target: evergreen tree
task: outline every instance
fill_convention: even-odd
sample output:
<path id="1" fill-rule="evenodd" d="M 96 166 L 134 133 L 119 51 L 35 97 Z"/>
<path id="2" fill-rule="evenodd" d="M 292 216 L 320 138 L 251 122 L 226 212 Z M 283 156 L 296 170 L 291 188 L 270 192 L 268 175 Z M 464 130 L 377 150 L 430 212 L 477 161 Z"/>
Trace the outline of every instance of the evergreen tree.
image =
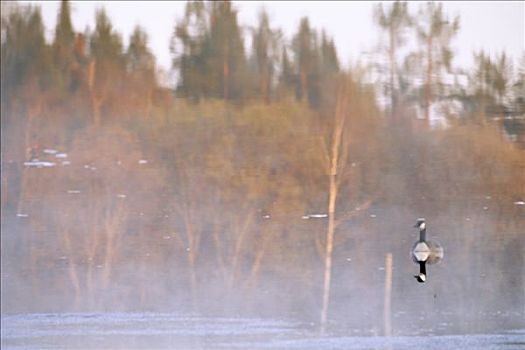
<path id="1" fill-rule="evenodd" d="M 152 105 L 153 93 L 157 84 L 155 74 L 155 60 L 153 55 L 148 47 L 148 37 L 146 33 L 140 26 L 136 26 L 130 38 L 128 47 L 126 53 L 127 80 L 127 85 L 131 87 L 134 94 L 130 94 L 130 100 L 128 104 L 131 108 L 130 112 L 134 114 L 139 114 L 149 116 Z"/>
<path id="2" fill-rule="evenodd" d="M 68 0 L 62 0 L 55 30 L 55 36 L 53 45 L 54 63 L 58 73 L 58 80 L 61 85 L 64 86 L 68 84 L 70 79 L 70 72 L 74 57 L 74 49 L 75 35 L 71 21 L 70 10 L 70 4 Z"/>
<path id="3" fill-rule="evenodd" d="M 149 48 L 148 47 L 148 36 L 144 29 L 139 26 L 136 26 L 130 38 L 130 39 L 126 54 L 127 65 L 127 69 L 132 72 L 139 71 L 154 70 L 154 57 Z"/>
<path id="4" fill-rule="evenodd" d="M 170 51 L 173 57 L 172 64 L 173 68 L 177 69 L 179 74 L 179 79 L 177 91 L 184 96 L 197 100 L 208 91 L 208 74 L 209 68 L 204 56 L 205 42 L 208 42 L 209 29 L 207 9 L 204 2 L 200 1 L 188 1 L 186 5 L 184 17 L 176 23 L 170 44 Z"/>
<path id="5" fill-rule="evenodd" d="M 211 95 L 224 98 L 225 100 L 232 99 L 237 99 L 242 97 L 244 70 L 246 66 L 243 40 L 241 30 L 237 22 L 237 12 L 234 8 L 231 1 L 211 2 L 210 19 L 210 32 L 209 39 L 205 45 L 206 47 L 204 61 L 209 62 L 210 70 L 210 77 L 212 81 L 217 83 L 212 89 Z"/>
<path id="6" fill-rule="evenodd" d="M 246 77 L 246 61 L 242 33 L 237 21 L 237 12 L 230 1 L 212 2 L 206 3 L 195 1 L 187 3 L 185 17 L 176 24 L 170 47 L 173 57 L 173 66 L 179 69 L 180 75 L 178 89 L 183 95 L 197 99 L 201 96 L 221 98 L 228 100 L 242 98 Z"/>
<path id="7" fill-rule="evenodd" d="M 41 89 L 48 87 L 51 82 L 50 70 L 50 55 L 49 48 L 46 44 L 44 34 L 44 28 L 40 8 L 29 5 L 27 6 L 19 6 L 15 3 L 6 15 L 2 14 L 1 75 L 2 101 L 9 100 L 10 92 L 18 88 L 25 83 L 37 82 Z"/>
<path id="8" fill-rule="evenodd" d="M 287 90 L 294 90 L 296 85 L 296 77 L 294 73 L 294 69 L 292 63 L 289 59 L 286 47 L 283 47 L 282 52 L 281 62 L 281 66 L 279 80 L 279 84 L 282 89 Z"/>
<path id="9" fill-rule="evenodd" d="M 483 51 L 474 54 L 474 58 L 475 66 L 470 74 L 469 78 L 471 93 L 470 100 L 473 105 L 471 109 L 486 111 L 488 110 L 490 114 L 501 113 L 505 105 L 512 103 L 511 90 L 512 67 L 511 63 L 504 52 L 494 58 L 492 58 Z"/>
<path id="10" fill-rule="evenodd" d="M 268 15 L 263 9 L 259 14 L 259 20 L 258 27 L 254 31 L 252 37 L 252 46 L 253 56 L 255 63 L 255 67 L 258 84 L 258 92 L 268 104 L 270 100 L 271 87 L 276 68 L 279 58 L 279 49 L 281 33 L 277 30 L 275 30 L 270 27 Z"/>
<path id="11" fill-rule="evenodd" d="M 525 53 L 519 61 L 517 69 L 517 76 L 513 83 L 511 88 L 512 96 L 512 102 L 517 113 L 524 114 L 525 112 Z"/>
<path id="12" fill-rule="evenodd" d="M 96 25 L 90 41 L 90 48 L 92 60 L 90 64 L 89 75 L 88 79 L 91 93 L 93 116 L 95 124 L 99 125 L 101 121 L 101 107 L 107 101 L 111 103 L 116 101 L 110 98 L 111 94 L 120 94 L 122 78 L 125 66 L 123 57 L 122 46 L 122 41 L 120 35 L 114 31 L 111 22 L 104 9 L 99 9 L 96 14 Z"/>
<path id="13" fill-rule="evenodd" d="M 425 112 L 425 118 L 428 122 L 429 116 L 430 106 L 437 95 L 439 94 L 441 75 L 444 71 L 450 72 L 452 63 L 453 53 L 450 47 L 450 42 L 456 35 L 459 29 L 459 17 L 449 20 L 443 12 L 441 3 L 437 4 L 430 1 L 420 9 L 418 16 L 420 20 L 416 25 L 417 37 L 422 47 L 421 56 L 424 60 L 423 66 L 425 67 L 424 78 L 423 104 Z"/>
<path id="14" fill-rule="evenodd" d="M 337 52 L 333 39 L 328 38 L 325 32 L 322 30 L 321 41 L 321 72 L 322 76 L 331 76 L 335 73 L 338 73 L 340 69 L 340 65 L 338 57 Z"/>
<path id="15" fill-rule="evenodd" d="M 95 30 L 91 37 L 90 47 L 92 56 L 99 62 L 117 65 L 121 65 L 122 61 L 122 41 L 120 35 L 115 32 L 109 18 L 104 9 L 101 9 L 96 12 L 96 23 Z"/>
<path id="16" fill-rule="evenodd" d="M 386 51 L 388 59 L 389 82 L 386 84 L 388 93 L 390 95 L 391 103 L 391 108 L 394 109 L 398 101 L 398 98 L 395 85 L 398 67 L 397 60 L 397 55 L 398 51 L 406 42 L 406 29 L 412 25 L 412 19 L 408 11 L 407 4 L 406 2 L 395 1 L 386 11 L 383 8 L 383 4 L 377 5 L 374 10 L 374 20 L 381 30 L 387 33 L 388 39 L 388 43 L 386 46 Z"/>
<path id="17" fill-rule="evenodd" d="M 314 88 L 309 97 L 311 105 L 325 112 L 331 113 L 330 109 L 334 102 L 334 96 L 333 92 L 336 87 L 335 83 L 337 79 L 337 75 L 341 70 L 336 48 L 333 39 L 328 37 L 324 31 L 322 31 L 320 47 L 318 50 L 320 53 L 319 67 L 318 71 L 317 80 L 313 86 Z"/>
<path id="18" fill-rule="evenodd" d="M 496 96 L 498 103 L 504 103 L 509 91 L 511 81 L 512 73 L 512 64 L 504 51 L 498 56 L 496 58 L 496 63 L 494 69 L 493 83 Z"/>
<path id="19" fill-rule="evenodd" d="M 294 63 L 296 82 L 296 96 L 298 100 L 302 100 L 306 98 L 310 106 L 316 109 L 320 107 L 324 99 L 323 94 L 323 90 L 332 79 L 334 74 L 339 71 L 339 63 L 335 46 L 332 39 L 328 38 L 325 33 L 322 33 L 320 41 L 316 31 L 310 27 L 309 21 L 306 17 L 301 20 L 298 31 L 292 40 L 292 47 L 294 55 Z"/>
<path id="20" fill-rule="evenodd" d="M 297 98 L 300 100 L 308 96 L 308 92 L 312 84 L 311 79 L 316 68 L 316 36 L 314 31 L 310 28 L 309 19 L 305 17 L 301 19 L 298 31 L 292 41 L 292 45 L 294 53 L 294 60 L 298 75 L 297 94 Z"/>

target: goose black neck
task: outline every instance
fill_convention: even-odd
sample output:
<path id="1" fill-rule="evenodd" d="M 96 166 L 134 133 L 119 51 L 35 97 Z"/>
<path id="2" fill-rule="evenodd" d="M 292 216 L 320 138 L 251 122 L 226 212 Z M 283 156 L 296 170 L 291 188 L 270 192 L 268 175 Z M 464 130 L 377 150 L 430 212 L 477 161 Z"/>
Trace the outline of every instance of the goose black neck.
<path id="1" fill-rule="evenodd" d="M 421 261 L 419 262 L 420 268 L 420 274 L 426 275 L 426 261 Z"/>
<path id="2" fill-rule="evenodd" d="M 422 242 L 426 240 L 426 228 L 422 228 L 421 230 L 420 228 L 420 239 L 418 239 Z"/>

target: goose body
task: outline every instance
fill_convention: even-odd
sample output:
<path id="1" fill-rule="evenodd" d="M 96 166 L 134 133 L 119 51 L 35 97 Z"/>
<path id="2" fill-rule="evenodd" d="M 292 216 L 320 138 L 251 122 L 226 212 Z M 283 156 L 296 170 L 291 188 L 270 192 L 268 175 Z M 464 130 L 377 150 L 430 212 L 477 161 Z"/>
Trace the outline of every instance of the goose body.
<path id="1" fill-rule="evenodd" d="M 411 254 L 412 260 L 421 267 L 419 274 L 414 276 L 418 282 L 422 283 L 426 282 L 427 277 L 426 270 L 426 266 L 427 264 L 431 265 L 440 262 L 444 255 L 444 250 L 437 242 L 426 240 L 426 226 L 425 219 L 421 218 L 417 220 L 415 227 L 419 228 L 419 240 L 413 244 Z"/>

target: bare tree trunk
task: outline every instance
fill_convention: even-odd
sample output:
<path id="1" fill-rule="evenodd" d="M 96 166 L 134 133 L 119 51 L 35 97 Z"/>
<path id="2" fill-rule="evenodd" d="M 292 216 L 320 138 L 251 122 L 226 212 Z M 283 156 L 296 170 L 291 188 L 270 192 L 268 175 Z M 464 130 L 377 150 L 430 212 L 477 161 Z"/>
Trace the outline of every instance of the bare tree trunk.
<path id="1" fill-rule="evenodd" d="M 260 78 L 259 89 L 265 103 L 266 104 L 270 104 L 270 75 L 267 70 L 268 69 L 260 69 Z"/>
<path id="2" fill-rule="evenodd" d="M 259 272 L 262 264 L 263 259 L 265 254 L 268 241 L 268 237 L 267 235 L 263 235 L 262 239 L 262 243 L 259 245 L 257 245 L 259 248 L 255 257 L 251 270 L 250 275 L 246 282 L 246 285 L 256 286 L 257 284 Z"/>
<path id="3" fill-rule="evenodd" d="M 221 243 L 221 239 L 218 228 L 219 224 L 215 220 L 213 232 L 213 236 L 215 247 L 217 258 L 217 265 L 219 266 L 223 280 L 226 281 L 227 279 L 227 273 L 226 266 L 224 260 L 223 253 L 223 246 Z"/>
<path id="4" fill-rule="evenodd" d="M 193 218 L 194 206 L 193 201 L 199 197 L 197 189 L 193 185 L 189 175 L 186 170 L 188 167 L 185 161 L 178 159 L 176 163 L 180 178 L 180 198 L 175 204 L 181 219 L 184 226 L 184 234 L 177 236 L 183 250 L 188 267 L 188 275 L 187 275 L 190 291 L 189 289 L 192 306 L 195 310 L 196 304 L 197 278 L 196 267 L 197 257 L 200 241 L 200 232 L 197 226 L 198 222 Z"/>
<path id="5" fill-rule="evenodd" d="M 95 227 L 92 222 L 87 227 L 91 226 L 90 240 L 92 240 L 88 246 L 88 252 L 87 256 L 88 264 L 87 262 L 86 290 L 87 296 L 89 300 L 88 307 L 95 307 L 94 296 L 94 292 L 93 275 L 95 268 L 95 262 L 96 254 L 99 244 L 99 236 L 98 231 Z"/>
<path id="6" fill-rule="evenodd" d="M 333 172 L 330 176 L 330 180 L 328 222 L 327 236 L 325 250 L 325 263 L 323 289 L 323 300 L 321 316 L 321 323 L 322 331 L 324 332 L 327 320 L 330 290 L 332 265 L 333 245 L 335 226 L 335 208 L 337 193 L 337 189 L 335 181 L 335 174 Z"/>
<path id="7" fill-rule="evenodd" d="M 69 278 L 74 290 L 74 295 L 75 295 L 73 308 L 78 309 L 80 301 L 80 296 L 81 290 L 80 281 L 77 270 L 77 266 L 75 260 L 75 254 L 71 243 L 70 232 L 67 223 L 65 224 L 61 219 L 59 229 L 61 238 L 68 260 L 68 274 Z"/>
<path id="8" fill-rule="evenodd" d="M 88 68 L 88 85 L 91 99 L 91 103 L 94 125 L 99 126 L 101 122 L 101 108 L 103 101 L 105 97 L 103 93 L 97 94 L 95 87 L 96 61 L 94 60 L 89 63 Z"/>
<path id="9" fill-rule="evenodd" d="M 321 319 L 321 332 L 325 332 L 327 319 L 329 303 L 331 279 L 332 265 L 333 246 L 335 230 L 335 213 L 338 188 L 337 172 L 340 160 L 339 153 L 342 141 L 342 137 L 345 119 L 346 90 L 341 87 L 339 88 L 335 115 L 335 123 L 333 131 L 332 144 L 332 149 L 330 161 L 329 182 L 328 217 L 328 223 L 325 250 L 325 261 L 322 304 Z"/>
<path id="10" fill-rule="evenodd" d="M 303 69 L 300 74 L 301 93 L 300 100 L 301 100 L 308 97 L 308 92 L 307 94 L 308 86 L 308 79 L 307 74 Z"/>
<path id="11" fill-rule="evenodd" d="M 106 214 L 104 226 L 106 236 L 105 249 L 105 254 L 103 266 L 102 283 L 103 288 L 107 288 L 109 285 L 114 261 L 118 250 L 117 244 L 118 244 L 121 232 L 121 223 L 123 222 L 124 210 L 121 206 L 112 211 L 108 207 Z"/>
<path id="12" fill-rule="evenodd" d="M 34 120 L 42 111 L 43 102 L 42 97 L 38 97 L 35 103 L 30 105 L 28 108 L 25 126 L 24 145 L 26 152 L 31 151 L 33 139 L 32 134 Z M 16 206 L 17 214 L 21 214 L 23 210 L 24 205 L 30 201 L 28 193 L 31 193 L 31 188 L 27 188 L 31 185 L 31 179 L 28 173 L 28 169 L 22 163 L 20 185 L 16 200 Z M 36 282 L 37 274 L 36 272 L 37 268 L 37 259 L 35 255 L 36 250 L 34 248 L 35 238 L 34 231 L 31 229 L 24 235 L 25 239 L 25 245 L 29 253 L 29 257 L 31 274 L 31 281 L 32 291 L 36 290 L 37 280 Z M 35 94 L 41 96 L 40 92 Z"/>
<path id="13" fill-rule="evenodd" d="M 384 335 L 388 337 L 392 335 L 391 314 L 391 302 L 392 280 L 392 267 L 393 263 L 392 258 L 392 253 L 388 253 L 386 256 L 385 265 L 385 280 L 384 303 Z"/>
<path id="14" fill-rule="evenodd" d="M 33 140 L 32 136 L 33 124 L 36 116 L 41 114 L 43 105 L 43 101 L 40 96 L 34 104 L 29 106 L 27 114 L 27 119 L 25 127 L 24 145 L 27 153 L 32 147 L 32 143 L 36 140 Z M 26 197 L 27 185 L 27 174 L 26 169 L 25 165 L 22 169 L 20 191 L 18 196 L 17 207 L 17 213 L 21 213 L 22 207 L 23 202 Z"/>
<path id="15" fill-rule="evenodd" d="M 227 60 L 227 58 L 226 57 L 223 63 L 223 88 L 224 100 L 228 100 L 229 96 L 229 66 Z"/>
<path id="16" fill-rule="evenodd" d="M 431 90 L 433 65 L 432 58 L 432 37 L 429 33 L 427 51 L 427 74 L 425 88 L 425 120 L 428 127 L 430 116 Z"/>
<path id="17" fill-rule="evenodd" d="M 396 102 L 395 90 L 394 86 L 395 64 L 395 58 L 394 37 L 392 31 L 390 34 L 389 61 L 390 59 L 390 82 L 391 106 L 392 116 L 396 115 L 395 114 Z"/>
<path id="18" fill-rule="evenodd" d="M 187 203 L 183 203 L 184 217 L 184 221 L 186 229 L 187 241 L 186 254 L 187 252 L 187 259 L 189 267 L 189 276 L 191 291 L 192 306 L 195 307 L 196 299 L 197 280 L 195 268 L 196 262 L 197 240 L 196 234 L 192 223 L 191 216 Z"/>
<path id="19" fill-rule="evenodd" d="M 148 91 L 147 95 L 146 108 L 146 118 L 150 119 L 151 117 L 151 111 L 153 103 L 153 88 L 150 88 Z"/>
<path id="20" fill-rule="evenodd" d="M 236 280 L 236 272 L 238 268 L 238 265 L 240 258 L 242 246 L 247 232 L 251 225 L 254 214 L 249 208 L 250 211 L 247 215 L 238 231 L 238 237 L 236 237 L 236 240 L 234 254 L 232 260 L 231 272 L 229 284 L 230 289 L 232 289 Z M 233 229 L 237 232 L 236 228 Z"/>

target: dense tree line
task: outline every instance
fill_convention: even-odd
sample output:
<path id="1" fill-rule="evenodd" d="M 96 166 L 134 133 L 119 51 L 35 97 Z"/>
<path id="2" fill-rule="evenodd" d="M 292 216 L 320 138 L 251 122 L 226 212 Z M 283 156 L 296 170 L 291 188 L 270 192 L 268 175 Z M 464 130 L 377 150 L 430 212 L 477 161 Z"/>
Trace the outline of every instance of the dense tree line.
<path id="1" fill-rule="evenodd" d="M 388 251 L 394 253 L 394 308 L 405 309 L 407 297 L 423 303 L 424 312 L 440 308 L 470 311 L 523 304 L 524 237 L 522 233 L 525 190 L 522 123 L 507 125 L 510 116 L 523 116 L 524 67 L 514 70 L 505 53 L 493 58 L 479 51 L 466 86 L 443 83 L 444 72 L 454 70 L 450 42 L 459 29 L 459 17 L 448 21 L 440 4 L 423 4 L 417 17 L 411 15 L 405 3 L 397 2 L 376 9 L 377 28 L 385 32 L 383 64 L 349 68 L 341 66 L 333 39 L 303 18 L 291 39 L 275 28 L 263 10 L 255 26 L 245 31 L 238 22 L 235 6 L 232 2 L 188 2 L 183 16 L 174 24 L 171 50 L 178 81 L 173 89 L 159 86 L 155 58 L 148 46 L 148 34 L 137 26 L 126 46 L 103 9 L 97 11 L 94 28 L 75 32 L 69 1 L 62 1 L 52 43 L 46 42 L 39 7 L 2 1 L 2 101 L 2 281 L 2 309 L 9 311 L 90 310 L 180 310 L 282 314 L 318 320 L 322 309 L 325 318 L 365 319 L 373 326 L 380 324 L 383 258 Z M 424 215 L 447 248 L 449 263 L 435 269 L 436 279 L 455 281 L 448 285 L 433 285 L 434 293 L 454 293 L 460 297 L 431 302 L 412 288 L 411 265 L 406 253 L 415 236 L 409 224 Z M 440 101 L 460 101 L 460 110 L 438 110 L 449 125 L 445 128 L 429 128 L 430 107 Z M 403 55 L 398 51 L 409 38 L 420 40 L 419 51 Z M 385 107 L 377 103 L 381 96 L 388 96 Z M 481 279 L 481 272 L 495 278 Z"/>

